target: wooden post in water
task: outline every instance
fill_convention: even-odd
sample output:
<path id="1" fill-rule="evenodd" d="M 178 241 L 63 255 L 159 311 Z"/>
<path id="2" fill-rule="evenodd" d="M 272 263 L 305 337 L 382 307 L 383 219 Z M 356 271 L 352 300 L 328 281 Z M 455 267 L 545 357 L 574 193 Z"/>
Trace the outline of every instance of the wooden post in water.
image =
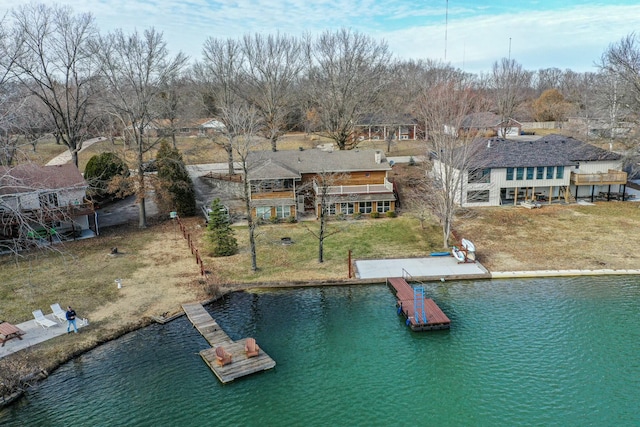
<path id="1" fill-rule="evenodd" d="M 352 270 L 352 251 L 350 248 L 348 251 L 348 278 L 352 278 L 353 273 Z"/>

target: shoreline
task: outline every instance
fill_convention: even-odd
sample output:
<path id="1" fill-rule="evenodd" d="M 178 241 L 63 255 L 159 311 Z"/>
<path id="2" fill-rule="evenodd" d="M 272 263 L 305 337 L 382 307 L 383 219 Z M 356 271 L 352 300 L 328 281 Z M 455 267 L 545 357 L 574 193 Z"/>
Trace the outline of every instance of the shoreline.
<path id="1" fill-rule="evenodd" d="M 626 275 L 635 276 L 640 275 L 640 269 L 623 269 L 619 270 L 609 269 L 587 270 L 568 270 L 549 270 L 491 271 L 481 277 L 475 276 L 455 276 L 444 278 L 433 276 L 429 276 L 414 278 L 420 281 L 424 281 L 477 280 L 494 280 L 514 278 L 540 278 L 594 276 L 616 276 Z M 170 322 L 185 315 L 183 309 L 166 318 L 152 317 L 141 317 L 138 322 L 123 327 L 70 352 L 64 357 L 60 359 L 46 369 L 37 369 L 21 378 L 25 381 L 38 382 L 45 379 L 62 365 L 106 343 L 156 323 L 162 325 Z M 246 284 L 238 284 L 227 287 L 219 295 L 199 302 L 204 305 L 210 304 L 230 293 L 255 289 L 280 289 L 310 287 L 358 285 L 371 285 L 385 283 L 378 279 L 343 279 L 312 281 L 267 282 Z M 0 397 L 0 409 L 7 407 L 22 397 L 31 383 L 26 383 L 27 387 L 20 390 L 15 390 L 11 393 Z"/>

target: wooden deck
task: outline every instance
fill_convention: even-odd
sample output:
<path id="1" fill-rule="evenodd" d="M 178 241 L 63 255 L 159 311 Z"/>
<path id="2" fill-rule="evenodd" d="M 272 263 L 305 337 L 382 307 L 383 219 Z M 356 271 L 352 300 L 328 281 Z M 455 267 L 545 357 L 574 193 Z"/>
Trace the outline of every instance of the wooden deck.
<path id="1" fill-rule="evenodd" d="M 407 318 L 409 322 L 408 326 L 414 331 L 438 330 L 450 328 L 450 320 L 431 298 L 424 298 L 424 308 L 428 322 L 424 323 L 421 319 L 417 320 L 415 316 L 414 297 L 414 288 L 403 278 L 387 278 L 387 285 L 394 291 L 397 301 L 396 305 L 401 313 Z"/>
<path id="2" fill-rule="evenodd" d="M 199 353 L 203 359 L 222 383 L 227 383 L 244 376 L 273 368 L 276 364 L 274 360 L 266 354 L 262 348 L 260 348 L 260 353 L 257 357 L 247 358 L 244 351 L 246 338 L 238 341 L 233 341 L 221 328 L 200 303 L 198 303 L 182 304 L 183 309 L 187 316 L 194 326 L 203 336 L 213 348 L 203 350 Z M 232 355 L 232 362 L 224 366 L 218 366 L 216 362 L 215 347 L 222 346 L 226 351 Z"/>

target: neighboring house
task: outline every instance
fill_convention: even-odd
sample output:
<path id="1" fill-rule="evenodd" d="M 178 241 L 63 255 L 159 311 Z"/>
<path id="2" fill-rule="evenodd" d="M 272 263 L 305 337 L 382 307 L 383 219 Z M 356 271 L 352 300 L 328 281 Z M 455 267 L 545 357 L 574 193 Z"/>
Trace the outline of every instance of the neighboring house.
<path id="1" fill-rule="evenodd" d="M 534 200 L 541 202 L 556 200 L 599 199 L 610 200 L 614 198 L 621 198 L 624 193 L 628 175 L 622 171 L 622 160 L 619 154 L 605 150 L 572 138 L 560 135 L 550 135 L 534 141 L 517 141 L 499 138 L 481 138 L 474 140 L 468 167 L 462 173 L 461 184 L 456 196 L 459 203 L 463 206 L 494 206 Z M 434 159 L 434 170 L 442 173 L 443 167 L 439 160 Z"/>
<path id="2" fill-rule="evenodd" d="M 93 237 L 96 233 L 95 211 L 92 203 L 85 198 L 88 185 L 76 166 L 72 163 L 50 166 L 41 166 L 31 163 L 9 168 L 0 168 L 0 240 L 14 239 L 28 237 L 53 239 L 54 237 L 63 238 Z"/>
<path id="3" fill-rule="evenodd" d="M 385 140 L 389 134 L 394 133 L 397 140 L 417 140 L 420 130 L 416 120 L 409 116 L 403 116 L 391 121 L 374 117 L 364 118 L 356 127 L 356 140 Z"/>
<path id="4" fill-rule="evenodd" d="M 490 112 L 481 112 L 467 115 L 462 121 L 458 134 L 462 133 L 469 136 L 488 137 L 496 136 L 505 137 L 520 135 L 522 128 L 522 124 L 514 119 L 502 120 L 497 114 Z M 449 133 L 454 130 L 448 129 Z"/>
<path id="5" fill-rule="evenodd" d="M 176 119 L 173 123 L 168 119 L 157 119 L 145 126 L 144 131 L 145 135 L 152 137 L 170 137 L 174 131 L 176 136 L 185 137 L 191 136 L 194 137 L 204 137 L 213 135 L 218 132 L 222 131 L 225 127 L 223 123 L 215 119 L 209 118 L 202 118 L 200 119 Z M 126 130 L 131 130 L 131 126 L 127 126 Z"/>
<path id="6" fill-rule="evenodd" d="M 353 150 L 325 151 L 318 149 L 296 151 L 263 151 L 251 153 L 249 160 L 249 179 L 251 191 L 252 216 L 262 219 L 296 217 L 306 211 L 312 211 L 319 217 L 320 196 L 325 189 L 329 200 L 327 208 L 329 215 L 338 215 L 369 214 L 376 212 L 382 214 L 395 210 L 395 196 L 392 183 L 388 181 L 387 175 L 391 167 L 381 151 L 371 150 Z M 323 179 L 331 184 L 322 186 Z"/>

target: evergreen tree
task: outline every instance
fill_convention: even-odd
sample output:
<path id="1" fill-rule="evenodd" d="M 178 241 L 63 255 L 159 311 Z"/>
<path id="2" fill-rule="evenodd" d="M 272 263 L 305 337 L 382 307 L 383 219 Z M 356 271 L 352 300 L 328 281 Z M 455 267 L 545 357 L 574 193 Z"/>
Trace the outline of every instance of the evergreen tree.
<path id="1" fill-rule="evenodd" d="M 174 210 L 181 216 L 193 216 L 196 212 L 195 188 L 184 163 L 182 156 L 178 150 L 174 148 L 164 139 L 160 145 L 156 158 L 158 184 L 156 187 L 156 199 L 161 210 L 168 211 Z"/>
<path id="2" fill-rule="evenodd" d="M 84 176 L 90 186 L 90 194 L 100 198 L 107 197 L 115 193 L 109 190 L 109 185 L 113 178 L 119 176 L 124 178 L 129 176 L 129 170 L 125 162 L 114 153 L 109 152 L 105 152 L 98 155 L 92 156 L 85 167 Z"/>
<path id="3" fill-rule="evenodd" d="M 234 236 L 231 228 L 227 211 L 217 198 L 211 204 L 211 210 L 209 213 L 208 224 L 209 238 L 213 246 L 212 252 L 214 256 L 218 257 L 223 256 L 229 256 L 237 253 L 238 248 L 237 241 Z"/>

